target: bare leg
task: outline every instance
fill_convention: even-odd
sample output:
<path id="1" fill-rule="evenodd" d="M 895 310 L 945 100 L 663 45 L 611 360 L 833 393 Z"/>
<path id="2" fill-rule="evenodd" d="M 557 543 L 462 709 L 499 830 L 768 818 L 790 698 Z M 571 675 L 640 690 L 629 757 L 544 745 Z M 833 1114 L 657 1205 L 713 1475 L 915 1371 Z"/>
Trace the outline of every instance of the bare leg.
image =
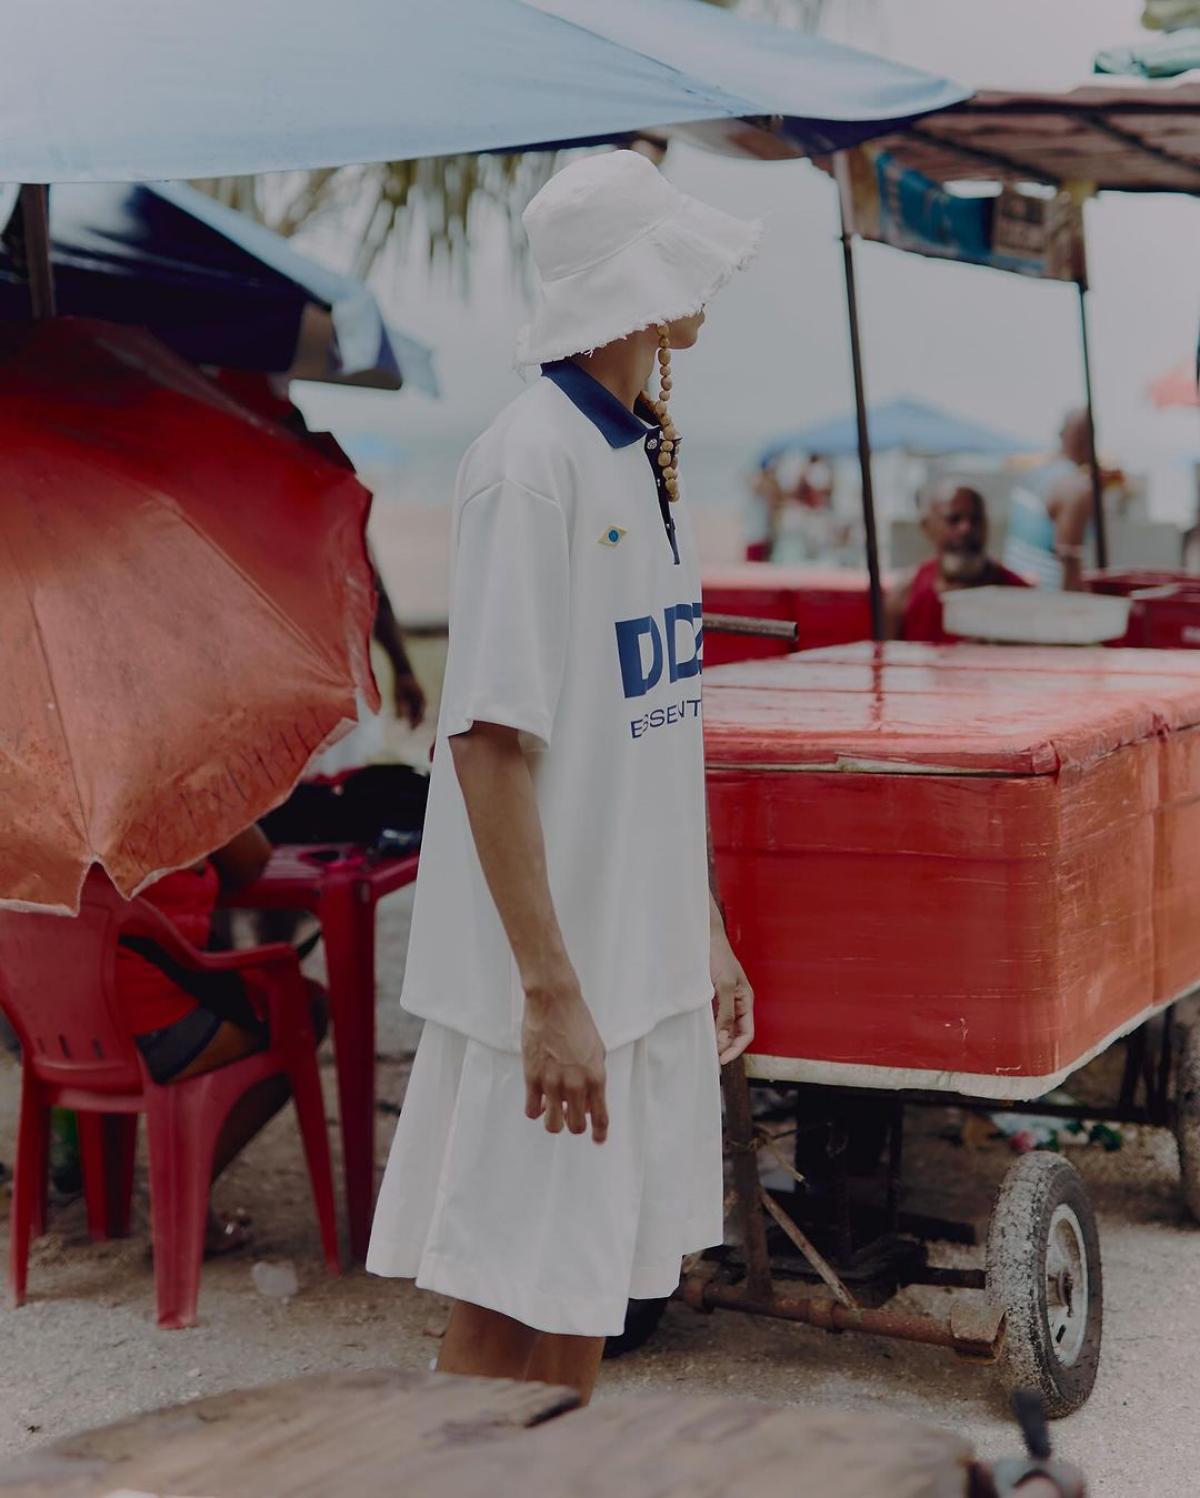
<path id="1" fill-rule="evenodd" d="M 454 1304 L 449 1324 L 441 1345 L 437 1363 L 438 1372 L 498 1378 L 525 1379 L 531 1355 L 540 1335 L 537 1331 L 497 1312 L 460 1301 Z"/>
<path id="2" fill-rule="evenodd" d="M 575 1389 L 580 1395 L 582 1404 L 587 1405 L 592 1398 L 605 1344 L 605 1338 L 552 1334 L 540 1334 L 525 1375 L 528 1380 Z"/>

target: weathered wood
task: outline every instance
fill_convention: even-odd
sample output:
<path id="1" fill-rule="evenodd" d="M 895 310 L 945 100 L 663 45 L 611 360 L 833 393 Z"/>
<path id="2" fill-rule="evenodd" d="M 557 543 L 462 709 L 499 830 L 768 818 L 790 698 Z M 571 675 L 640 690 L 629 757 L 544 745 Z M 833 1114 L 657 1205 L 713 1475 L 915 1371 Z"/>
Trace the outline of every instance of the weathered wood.
<path id="1" fill-rule="evenodd" d="M 970 1445 L 957 1436 L 886 1414 L 801 1410 L 715 1396 L 652 1395 L 606 1400 L 487 1453 L 461 1453 L 428 1470 L 419 1484 L 405 1483 L 404 1498 L 671 1498 L 717 1495 L 721 1498 L 762 1498 L 775 1492 L 795 1498 L 964 1498 L 969 1490 Z"/>
<path id="2" fill-rule="evenodd" d="M 605 1400 L 564 1420 L 553 1418 L 575 1406 L 574 1394 L 544 1386 L 380 1372 L 321 1376 L 191 1403 L 61 1441 L 0 1476 L 3 1498 L 99 1498 L 117 1491 L 219 1498 L 349 1498 L 384 1492 L 403 1498 L 695 1498 L 699 1494 L 756 1498 L 775 1492 L 802 1498 L 966 1498 L 972 1449 L 958 1436 L 884 1414 L 801 1410 L 715 1396 L 647 1395 Z"/>
<path id="3" fill-rule="evenodd" d="M 357 1495 L 394 1488 L 399 1473 L 437 1463 L 465 1448 L 485 1446 L 578 1406 L 575 1392 L 535 1384 L 444 1377 L 425 1373 L 383 1370 L 318 1376 L 194 1401 L 64 1439 L 0 1474 L 0 1489 L 7 1498 L 60 1494 L 67 1498 L 94 1498 L 123 1488 L 155 1494 L 206 1495 L 222 1498 L 271 1498 L 275 1495 Z"/>

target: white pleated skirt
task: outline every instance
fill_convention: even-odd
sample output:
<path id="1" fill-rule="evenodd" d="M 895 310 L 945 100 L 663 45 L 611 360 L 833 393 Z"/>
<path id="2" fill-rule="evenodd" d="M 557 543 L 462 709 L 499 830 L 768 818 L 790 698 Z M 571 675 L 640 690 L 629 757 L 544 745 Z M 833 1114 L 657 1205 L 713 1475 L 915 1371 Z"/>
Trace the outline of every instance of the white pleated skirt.
<path id="1" fill-rule="evenodd" d="M 375 1274 L 415 1279 L 419 1287 L 490 1309 L 544 1332 L 590 1336 L 615 1335 L 623 1329 L 627 1300 L 666 1297 L 677 1287 L 682 1257 L 723 1241 L 723 1182 L 719 1075 L 711 1010 L 708 1006 L 667 1019 L 645 1036 L 608 1054 L 609 1139 L 598 1147 L 588 1135 L 548 1134 L 542 1122 L 527 1119 L 521 1056 L 498 1051 L 430 1021 L 425 1024 L 377 1205 L 366 1267 Z"/>

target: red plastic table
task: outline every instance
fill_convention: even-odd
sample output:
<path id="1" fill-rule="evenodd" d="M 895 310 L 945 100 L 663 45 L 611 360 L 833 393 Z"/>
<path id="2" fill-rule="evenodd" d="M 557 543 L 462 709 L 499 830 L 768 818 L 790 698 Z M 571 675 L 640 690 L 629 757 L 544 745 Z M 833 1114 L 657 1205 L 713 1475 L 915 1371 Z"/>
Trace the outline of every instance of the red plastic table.
<path id="1" fill-rule="evenodd" d="M 375 906 L 380 899 L 415 880 L 420 855 L 375 860 L 357 848 L 280 846 L 257 882 L 237 894 L 234 901 L 239 908 L 310 910 L 321 922 L 326 956 L 331 1026 L 335 1053 L 351 1255 L 356 1260 L 364 1259 L 369 1239 L 374 1194 L 375 1052 Z"/>

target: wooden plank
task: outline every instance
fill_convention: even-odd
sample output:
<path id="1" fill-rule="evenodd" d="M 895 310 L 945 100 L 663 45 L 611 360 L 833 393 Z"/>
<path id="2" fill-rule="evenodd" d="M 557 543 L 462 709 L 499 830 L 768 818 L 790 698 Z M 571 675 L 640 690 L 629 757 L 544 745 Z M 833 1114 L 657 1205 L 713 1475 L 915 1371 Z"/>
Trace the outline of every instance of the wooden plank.
<path id="1" fill-rule="evenodd" d="M 0 1476 L 3 1498 L 99 1498 L 120 1490 L 195 1498 L 358 1498 L 380 1491 L 421 1498 L 693 1498 L 697 1492 L 744 1498 L 784 1491 L 792 1498 L 879 1498 L 966 1498 L 972 1449 L 956 1435 L 882 1413 L 807 1411 L 715 1396 L 651 1394 L 603 1401 L 563 1421 L 553 1417 L 575 1406 L 574 1394 L 541 1386 L 382 1372 L 324 1376 L 198 1401 L 64 1440 Z"/>
<path id="2" fill-rule="evenodd" d="M 438 1464 L 465 1449 L 492 1448 L 514 1434 L 578 1406 L 574 1391 L 526 1383 L 446 1377 L 425 1373 L 382 1370 L 317 1376 L 192 1402 L 64 1439 L 0 1474 L 0 1489 L 7 1498 L 41 1498 L 51 1493 L 67 1498 L 97 1498 L 122 1488 L 155 1494 L 217 1495 L 221 1498 L 272 1498 L 276 1495 L 355 1495 L 395 1488 L 399 1473 Z"/>
<path id="3" fill-rule="evenodd" d="M 955 1434 L 882 1413 L 801 1410 L 715 1396 L 650 1395 L 601 1401 L 566 1420 L 553 1423 L 493 1451 L 459 1453 L 418 1475 L 404 1473 L 403 1498 L 688 1498 L 702 1492 L 728 1498 L 760 1498 L 776 1492 L 794 1498 L 967 1498 L 973 1454 L 970 1445 Z"/>

